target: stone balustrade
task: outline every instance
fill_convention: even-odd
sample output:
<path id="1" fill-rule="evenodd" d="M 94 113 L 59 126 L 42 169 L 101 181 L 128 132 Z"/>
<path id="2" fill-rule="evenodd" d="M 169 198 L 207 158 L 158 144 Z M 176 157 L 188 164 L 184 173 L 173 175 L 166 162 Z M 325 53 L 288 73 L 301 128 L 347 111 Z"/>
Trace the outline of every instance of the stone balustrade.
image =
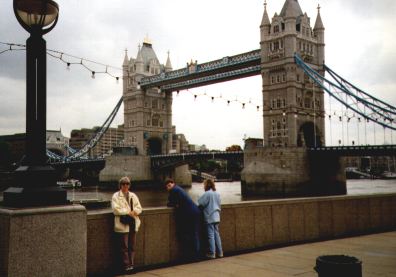
<path id="1" fill-rule="evenodd" d="M 396 230 L 396 194 L 387 194 L 386 195 L 340 196 L 270 200 L 248 201 L 241 203 L 222 205 L 220 230 L 225 254 L 293 243 L 299 243 L 390 230 Z M 135 262 L 137 266 L 155 265 L 178 261 L 181 257 L 178 243 L 175 236 L 175 225 L 173 208 L 154 208 L 145 209 L 141 216 L 142 226 L 137 237 L 137 250 Z M 111 271 L 115 255 L 113 247 L 113 216 L 110 210 L 104 211 L 89 211 L 87 217 L 87 274 L 104 274 Z"/>

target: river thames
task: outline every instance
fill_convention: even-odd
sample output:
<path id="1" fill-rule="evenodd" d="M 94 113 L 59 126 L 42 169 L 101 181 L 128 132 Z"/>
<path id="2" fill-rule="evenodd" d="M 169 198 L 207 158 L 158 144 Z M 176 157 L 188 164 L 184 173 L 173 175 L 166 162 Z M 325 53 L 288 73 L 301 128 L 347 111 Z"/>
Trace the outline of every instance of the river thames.
<path id="1" fill-rule="evenodd" d="M 347 180 L 347 195 L 362 195 L 382 193 L 396 193 L 396 179 L 390 180 L 381 180 L 377 179 L 373 180 L 367 179 L 360 179 L 356 180 Z M 221 196 L 222 204 L 237 203 L 250 200 L 266 199 L 262 197 L 252 197 L 246 198 L 241 196 L 241 182 L 217 182 L 216 187 Z M 140 188 L 134 191 L 140 199 L 141 205 L 145 208 L 166 206 L 168 193 L 164 188 L 154 188 L 146 189 Z M 73 201 L 86 200 L 110 200 L 114 191 L 104 190 L 99 187 L 86 187 L 88 188 L 70 189 L 67 190 L 69 200 Z M 200 183 L 193 183 L 191 187 L 185 189 L 194 201 L 196 202 L 199 196 L 203 194 L 203 185 Z"/>

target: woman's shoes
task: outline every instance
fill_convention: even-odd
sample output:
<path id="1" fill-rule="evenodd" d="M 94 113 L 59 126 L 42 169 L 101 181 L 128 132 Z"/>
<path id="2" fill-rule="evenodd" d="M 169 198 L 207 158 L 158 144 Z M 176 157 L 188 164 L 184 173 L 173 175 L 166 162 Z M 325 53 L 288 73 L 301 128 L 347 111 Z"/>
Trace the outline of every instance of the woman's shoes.
<path id="1" fill-rule="evenodd" d="M 135 266 L 132 265 L 125 267 L 124 272 L 127 273 L 131 273 L 133 271 L 134 267 Z"/>

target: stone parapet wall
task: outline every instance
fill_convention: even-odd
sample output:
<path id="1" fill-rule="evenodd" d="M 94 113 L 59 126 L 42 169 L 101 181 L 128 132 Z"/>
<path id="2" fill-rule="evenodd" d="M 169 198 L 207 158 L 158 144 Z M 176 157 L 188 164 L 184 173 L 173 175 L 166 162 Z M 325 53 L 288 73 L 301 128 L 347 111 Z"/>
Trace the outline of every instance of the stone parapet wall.
<path id="1" fill-rule="evenodd" d="M 285 244 L 296 243 L 369 233 L 396 229 L 396 194 L 386 194 L 388 195 L 343 196 L 251 201 L 222 206 L 220 230 L 225 254 Z M 137 236 L 137 250 L 135 262 L 137 266 L 146 266 L 178 261 L 181 257 L 178 242 L 175 235 L 175 225 L 173 208 L 153 208 L 144 210 L 141 216 L 142 226 Z M 110 210 L 97 212 L 93 211 L 88 212 L 88 234 L 87 241 L 88 245 L 87 272 L 91 274 L 101 274 L 110 272 L 114 264 L 113 233 L 113 216 Z"/>

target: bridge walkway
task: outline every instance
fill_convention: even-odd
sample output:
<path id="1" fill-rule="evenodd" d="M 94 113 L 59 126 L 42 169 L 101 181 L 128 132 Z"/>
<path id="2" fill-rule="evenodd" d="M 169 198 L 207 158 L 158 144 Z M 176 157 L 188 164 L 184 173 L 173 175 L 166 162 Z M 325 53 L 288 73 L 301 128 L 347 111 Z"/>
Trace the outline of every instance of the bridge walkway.
<path id="1" fill-rule="evenodd" d="M 362 271 L 364 277 L 379 276 L 396 276 L 396 231 L 346 238 L 298 245 L 279 248 L 226 257 L 221 259 L 209 260 L 193 263 L 140 272 L 132 276 L 143 277 L 165 276 L 180 277 L 213 277 L 217 276 L 228 277 L 234 276 L 243 277 L 260 276 L 283 277 L 293 276 L 304 277 L 314 277 L 318 276 L 314 269 L 316 258 L 321 255 L 343 254 L 356 257 L 362 261 Z"/>

